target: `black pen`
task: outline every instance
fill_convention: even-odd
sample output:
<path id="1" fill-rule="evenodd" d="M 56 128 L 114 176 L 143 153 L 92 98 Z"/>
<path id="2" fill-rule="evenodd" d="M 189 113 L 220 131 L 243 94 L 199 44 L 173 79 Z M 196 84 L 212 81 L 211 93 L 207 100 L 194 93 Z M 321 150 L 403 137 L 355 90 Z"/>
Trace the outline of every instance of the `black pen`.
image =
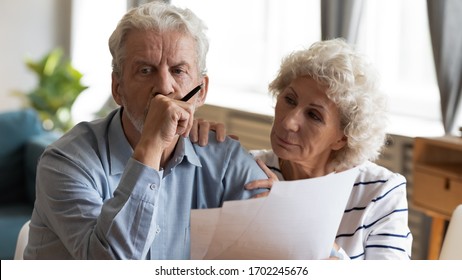
<path id="1" fill-rule="evenodd" d="M 186 95 L 180 100 L 185 102 L 187 101 L 195 95 L 201 88 L 203 84 L 201 84 L 199 85 L 192 90 Z"/>

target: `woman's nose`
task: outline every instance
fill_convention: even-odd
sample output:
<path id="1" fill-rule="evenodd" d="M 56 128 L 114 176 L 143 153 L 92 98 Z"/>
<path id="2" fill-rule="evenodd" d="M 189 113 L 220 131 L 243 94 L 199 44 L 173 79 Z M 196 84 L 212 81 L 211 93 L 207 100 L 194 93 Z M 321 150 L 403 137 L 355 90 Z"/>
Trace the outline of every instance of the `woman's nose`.
<path id="1" fill-rule="evenodd" d="M 298 110 L 293 110 L 283 115 L 282 123 L 285 129 L 292 131 L 298 131 L 300 127 L 302 119 Z"/>

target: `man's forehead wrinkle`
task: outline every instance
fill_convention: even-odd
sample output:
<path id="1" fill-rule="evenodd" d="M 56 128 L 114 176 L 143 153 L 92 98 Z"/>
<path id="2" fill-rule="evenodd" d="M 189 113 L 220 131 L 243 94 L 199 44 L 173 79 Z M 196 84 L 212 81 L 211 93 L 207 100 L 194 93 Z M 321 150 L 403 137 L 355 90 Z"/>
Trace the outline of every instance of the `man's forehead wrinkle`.
<path id="1" fill-rule="evenodd" d="M 167 33 L 161 33 L 151 30 L 137 30 L 127 35 L 133 39 L 128 42 L 130 46 L 132 56 L 130 60 L 138 66 L 143 65 L 147 65 L 155 67 L 160 67 L 162 64 L 170 68 L 179 67 L 185 67 L 188 69 L 194 68 L 197 63 L 196 41 L 191 36 L 183 34 L 180 32 L 165 34 Z"/>

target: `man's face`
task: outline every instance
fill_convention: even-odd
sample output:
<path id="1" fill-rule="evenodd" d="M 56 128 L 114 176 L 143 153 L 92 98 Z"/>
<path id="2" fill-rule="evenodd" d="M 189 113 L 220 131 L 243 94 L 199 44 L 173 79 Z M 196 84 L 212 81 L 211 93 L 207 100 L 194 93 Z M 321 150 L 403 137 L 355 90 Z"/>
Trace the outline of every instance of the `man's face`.
<path id="1" fill-rule="evenodd" d="M 126 35 L 124 54 L 125 55 L 122 74 L 119 78 L 113 74 L 113 81 L 112 90 L 115 101 L 124 108 L 123 117 L 125 125 L 133 126 L 128 131 L 135 129 L 138 133 L 142 132 L 145 111 L 152 94 L 162 94 L 175 99 L 180 99 L 204 80 L 198 72 L 195 44 L 194 39 L 179 32 L 172 32 L 160 33 L 153 30 L 132 30 Z M 201 99 L 205 93 L 199 93 L 188 102 L 194 102 L 197 98 Z"/>

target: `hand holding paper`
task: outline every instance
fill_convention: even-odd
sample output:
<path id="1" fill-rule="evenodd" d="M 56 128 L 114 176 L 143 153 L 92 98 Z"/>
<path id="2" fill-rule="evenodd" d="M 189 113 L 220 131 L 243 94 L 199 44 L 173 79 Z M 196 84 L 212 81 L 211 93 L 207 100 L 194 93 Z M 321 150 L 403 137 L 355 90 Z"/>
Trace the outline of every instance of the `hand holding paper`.
<path id="1" fill-rule="evenodd" d="M 325 259 L 329 256 L 342 215 L 357 174 L 358 170 L 354 168 L 347 171 L 331 174 L 317 178 L 293 181 L 283 181 L 275 182 L 268 197 L 239 201 L 226 201 L 221 209 L 211 209 L 193 210 L 191 214 L 191 259 Z"/>

